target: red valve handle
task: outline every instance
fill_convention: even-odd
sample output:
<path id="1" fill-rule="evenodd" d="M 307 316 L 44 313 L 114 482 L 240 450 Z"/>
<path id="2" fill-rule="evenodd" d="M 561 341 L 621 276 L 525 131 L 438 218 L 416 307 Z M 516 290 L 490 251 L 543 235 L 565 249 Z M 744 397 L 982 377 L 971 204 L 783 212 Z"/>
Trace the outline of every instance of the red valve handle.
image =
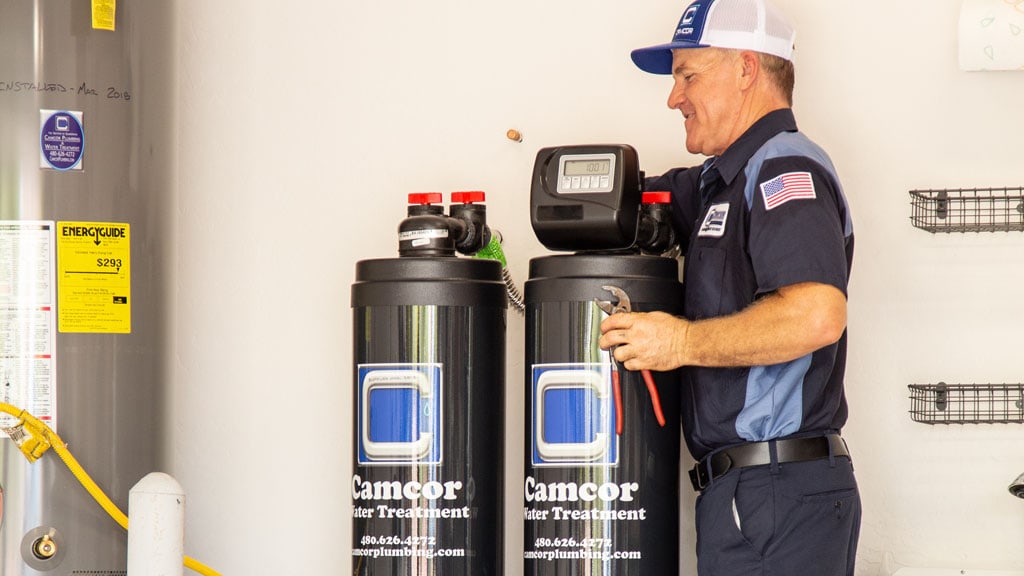
<path id="1" fill-rule="evenodd" d="M 410 193 L 408 196 L 408 203 L 412 205 L 424 205 L 439 204 L 443 202 L 443 195 L 438 192 L 429 192 L 425 193 Z"/>
<path id="2" fill-rule="evenodd" d="M 669 204 L 671 201 L 671 193 L 666 191 L 654 191 L 650 192 L 644 192 L 642 195 L 642 204 Z"/>
<path id="3" fill-rule="evenodd" d="M 484 202 L 485 200 L 485 191 L 460 191 L 458 192 L 452 192 L 451 198 L 453 203 L 470 204 Z"/>

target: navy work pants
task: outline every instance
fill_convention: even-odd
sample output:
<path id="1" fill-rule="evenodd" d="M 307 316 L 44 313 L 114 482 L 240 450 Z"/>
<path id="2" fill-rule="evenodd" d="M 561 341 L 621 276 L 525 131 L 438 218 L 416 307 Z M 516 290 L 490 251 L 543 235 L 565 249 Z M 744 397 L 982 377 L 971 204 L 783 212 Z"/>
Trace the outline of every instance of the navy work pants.
<path id="1" fill-rule="evenodd" d="M 696 507 L 698 576 L 853 576 L 861 515 L 861 504 L 851 460 L 845 457 L 833 457 L 819 460 L 766 465 L 734 469 L 712 482 L 698 497 Z"/>

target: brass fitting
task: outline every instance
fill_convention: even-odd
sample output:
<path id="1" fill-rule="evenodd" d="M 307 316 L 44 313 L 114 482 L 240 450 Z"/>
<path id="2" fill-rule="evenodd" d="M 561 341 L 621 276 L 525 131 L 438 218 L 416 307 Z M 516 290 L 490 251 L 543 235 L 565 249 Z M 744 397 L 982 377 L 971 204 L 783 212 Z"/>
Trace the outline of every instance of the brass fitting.
<path id="1" fill-rule="evenodd" d="M 48 560 L 54 557 L 57 552 L 57 545 L 50 535 L 46 534 L 35 541 L 32 545 L 31 549 L 34 556 L 41 560 Z"/>

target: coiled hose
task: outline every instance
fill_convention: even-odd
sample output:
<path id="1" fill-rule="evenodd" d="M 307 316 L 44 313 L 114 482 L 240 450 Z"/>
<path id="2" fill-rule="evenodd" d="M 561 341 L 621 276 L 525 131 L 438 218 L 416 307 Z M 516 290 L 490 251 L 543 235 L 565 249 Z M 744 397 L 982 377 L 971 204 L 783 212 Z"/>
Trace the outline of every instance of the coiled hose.
<path id="1" fill-rule="evenodd" d="M 474 257 L 495 260 L 500 262 L 502 266 L 502 278 L 505 285 L 510 306 L 521 314 L 525 314 L 525 307 L 524 298 L 515 283 L 508 268 L 508 264 L 501 245 L 502 238 L 500 232 L 496 230 L 492 230 L 490 242 L 483 248 L 474 254 Z"/>
<path id="2" fill-rule="evenodd" d="M 66 444 L 49 426 L 26 411 L 9 404 L 0 402 L 0 411 L 18 418 L 18 422 L 13 426 L 1 429 L 14 441 L 30 463 L 35 462 L 51 447 L 83 487 L 114 521 L 127 531 L 128 518 L 91 478 L 67 448 Z M 183 562 L 184 566 L 204 576 L 222 576 L 218 572 L 196 560 L 186 556 Z"/>

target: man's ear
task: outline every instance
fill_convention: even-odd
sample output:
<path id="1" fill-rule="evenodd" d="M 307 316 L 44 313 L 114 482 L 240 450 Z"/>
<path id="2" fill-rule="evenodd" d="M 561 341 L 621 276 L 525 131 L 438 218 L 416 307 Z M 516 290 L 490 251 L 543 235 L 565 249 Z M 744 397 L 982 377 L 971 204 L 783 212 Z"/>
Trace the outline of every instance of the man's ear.
<path id="1" fill-rule="evenodd" d="M 741 57 L 743 66 L 743 72 L 745 76 L 752 76 L 756 74 L 760 67 L 760 61 L 756 53 L 749 51 L 745 51 L 741 53 Z"/>
<path id="2" fill-rule="evenodd" d="M 742 51 L 739 56 L 742 68 L 742 79 L 744 88 L 748 88 L 752 85 L 759 74 L 760 70 L 760 60 L 757 54 L 752 51 Z"/>

